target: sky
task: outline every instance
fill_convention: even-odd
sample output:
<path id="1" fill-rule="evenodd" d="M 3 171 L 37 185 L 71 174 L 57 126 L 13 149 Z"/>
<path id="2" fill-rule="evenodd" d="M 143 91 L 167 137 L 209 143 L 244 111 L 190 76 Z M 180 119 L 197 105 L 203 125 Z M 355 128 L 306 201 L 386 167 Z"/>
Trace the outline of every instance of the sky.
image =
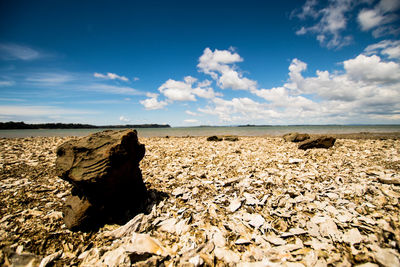
<path id="1" fill-rule="evenodd" d="M 400 124 L 400 0 L 345 0 L 217 1 L 121 1 L 90 0 L 84 1 L 42 1 L 0 0 L 0 121 L 23 121 L 27 123 L 85 123 L 97 125 L 137 124 L 154 123 L 176 126 L 261 124 L 266 125 L 332 124 Z"/>

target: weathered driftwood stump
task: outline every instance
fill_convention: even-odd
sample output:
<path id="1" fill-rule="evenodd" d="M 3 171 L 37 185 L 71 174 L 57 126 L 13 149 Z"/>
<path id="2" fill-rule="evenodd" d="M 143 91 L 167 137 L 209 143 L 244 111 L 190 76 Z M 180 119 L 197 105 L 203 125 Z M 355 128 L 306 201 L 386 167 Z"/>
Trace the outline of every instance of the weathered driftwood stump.
<path id="1" fill-rule="evenodd" d="M 123 130 L 121 131 L 106 131 L 93 134 L 79 139 L 66 142 L 57 149 L 56 172 L 59 177 L 69 182 L 73 185 L 72 195 L 67 198 L 63 211 L 65 225 L 72 230 L 90 228 L 97 226 L 109 221 L 116 222 L 126 220 L 128 216 L 140 211 L 147 200 L 147 191 L 143 181 L 139 163 L 145 153 L 145 146 L 138 142 L 137 132 L 132 130 Z"/>

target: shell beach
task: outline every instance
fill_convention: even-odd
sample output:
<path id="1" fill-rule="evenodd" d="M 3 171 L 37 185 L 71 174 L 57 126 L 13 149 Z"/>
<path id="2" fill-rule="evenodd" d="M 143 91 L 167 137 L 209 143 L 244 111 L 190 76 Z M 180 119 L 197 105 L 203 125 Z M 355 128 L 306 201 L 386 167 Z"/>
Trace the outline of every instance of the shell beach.
<path id="1" fill-rule="evenodd" d="M 74 137 L 45 137 L 0 139 L 0 263 L 5 266 L 29 265 L 36 266 L 131 266 L 357 266 L 399 266 L 400 230 L 400 140 L 398 134 L 385 136 L 339 136 L 332 148 L 300 150 L 295 143 L 286 142 L 280 137 L 269 136 L 257 137 L 239 137 L 238 141 L 207 142 L 205 137 L 140 138 L 140 142 L 146 146 L 145 156 L 140 165 L 145 183 L 151 198 L 145 213 L 138 214 L 124 225 L 106 225 L 94 232 L 70 232 L 63 223 L 61 208 L 64 199 L 72 187 L 54 175 L 54 166 L 57 146 Z"/>

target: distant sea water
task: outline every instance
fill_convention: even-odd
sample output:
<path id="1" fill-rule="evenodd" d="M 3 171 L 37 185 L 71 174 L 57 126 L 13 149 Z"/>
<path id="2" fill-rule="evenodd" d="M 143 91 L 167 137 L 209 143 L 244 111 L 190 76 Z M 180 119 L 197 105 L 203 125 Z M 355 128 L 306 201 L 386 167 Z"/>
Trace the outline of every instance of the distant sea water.
<path id="1" fill-rule="evenodd" d="M 232 126 L 226 127 L 214 127 L 210 126 L 200 127 L 183 127 L 161 128 L 141 128 L 137 129 L 139 137 L 154 137 L 177 136 L 199 136 L 222 135 L 255 136 L 271 135 L 276 136 L 291 132 L 297 132 L 313 134 L 339 134 L 367 132 L 373 133 L 396 132 L 400 132 L 400 125 L 348 125 L 342 126 L 338 125 L 314 126 L 266 126 L 236 127 Z M 14 138 L 35 137 L 39 136 L 43 137 L 62 136 L 84 136 L 96 132 L 102 131 L 108 129 L 95 128 L 97 129 L 40 129 L 6 130 L 0 130 L 0 137 L 5 138 Z"/>

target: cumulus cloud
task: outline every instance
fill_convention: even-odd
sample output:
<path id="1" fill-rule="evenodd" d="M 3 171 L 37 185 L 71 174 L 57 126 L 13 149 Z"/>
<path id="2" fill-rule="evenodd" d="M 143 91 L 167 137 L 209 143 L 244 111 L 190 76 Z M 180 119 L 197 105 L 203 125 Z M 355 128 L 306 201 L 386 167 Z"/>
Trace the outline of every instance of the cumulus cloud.
<path id="1" fill-rule="evenodd" d="M 95 72 L 93 77 L 105 79 L 118 80 L 124 81 L 126 82 L 130 80 L 127 77 L 118 75 L 117 74 L 108 72 L 109 73 L 103 74 Z"/>
<path id="2" fill-rule="evenodd" d="M 267 119 L 280 115 L 275 111 L 268 108 L 267 104 L 257 102 L 251 99 L 246 97 L 247 98 L 234 98 L 230 100 L 226 100 L 218 98 L 213 99 L 213 105 L 208 106 L 204 108 L 199 108 L 198 110 L 203 113 L 211 115 L 217 115 L 221 121 L 230 123 L 237 122 L 253 120 Z"/>
<path id="3" fill-rule="evenodd" d="M 200 72 L 210 75 L 221 89 L 245 89 L 248 96 L 224 99 L 220 93 L 213 90 L 211 81 L 205 80 L 201 82 L 191 76 L 187 76 L 181 81 L 170 79 L 160 86 L 158 90 L 166 101 L 158 101 L 158 94 L 148 93 L 149 99 L 141 101 L 146 109 L 158 109 L 177 101 L 194 102 L 200 97 L 207 99 L 207 105 L 197 109 L 198 113 L 186 109 L 185 114 L 192 116 L 198 116 L 205 114 L 218 117 L 221 123 L 238 123 L 259 122 L 263 124 L 295 124 L 362 123 L 391 122 L 400 118 L 400 63 L 390 58 L 398 59 L 397 54 L 398 41 L 390 41 L 386 40 L 372 45 L 366 48 L 363 54 L 357 56 L 341 62 L 342 69 L 331 72 L 324 70 L 317 70 L 315 75 L 303 76 L 308 64 L 295 57 L 288 67 L 288 79 L 280 86 L 272 88 L 258 88 L 257 83 L 242 76 L 233 64 L 244 60 L 237 53 L 231 50 L 218 50 L 212 51 L 206 48 L 199 60 L 198 68 Z M 222 78 L 227 77 L 231 72 L 237 80 L 225 88 L 229 83 Z M 247 82 L 251 85 L 235 86 Z"/>
<path id="4" fill-rule="evenodd" d="M 249 90 L 254 89 L 258 84 L 254 81 L 244 77 L 242 73 L 236 70 L 236 66 L 231 64 L 243 61 L 239 54 L 232 52 L 228 50 L 220 50 L 216 49 L 213 51 L 207 47 L 203 52 L 199 59 L 199 62 L 197 66 L 201 72 L 211 75 L 212 78 L 217 81 L 218 86 L 223 89 L 245 90 Z"/>
<path id="5" fill-rule="evenodd" d="M 157 96 L 158 98 L 158 94 L 148 94 L 148 98 L 149 96 L 150 98 L 143 100 L 140 101 L 140 105 L 141 103 L 145 108 L 147 110 L 155 110 L 164 108 L 164 107 L 169 104 L 165 101 L 158 101 Z"/>
<path id="6" fill-rule="evenodd" d="M 219 87 L 223 89 L 244 90 L 255 90 L 258 83 L 245 77 L 244 78 L 242 73 L 236 70 L 234 63 L 243 61 L 243 60 L 238 53 L 233 52 L 233 49 L 229 50 L 221 50 L 215 49 L 213 52 L 210 48 L 206 48 L 200 58 L 197 66 L 199 71 L 209 75 L 214 79 Z M 212 100 L 217 97 L 221 97 L 223 93 L 215 92 L 211 86 L 212 82 L 208 80 L 200 81 L 191 76 L 187 76 L 181 81 L 169 79 L 160 86 L 158 90 L 166 99 L 161 106 L 155 97 L 151 97 L 145 101 L 140 102 L 144 105 L 151 106 L 153 103 L 155 107 L 161 108 L 169 103 L 176 101 L 197 101 L 197 97 Z"/>
<path id="7" fill-rule="evenodd" d="M 209 81 L 205 82 L 197 82 L 196 78 L 190 76 L 186 76 L 183 81 L 178 81 L 171 79 L 168 80 L 157 89 L 169 100 L 172 101 L 196 101 L 196 96 L 202 98 L 210 99 L 215 97 L 216 95 L 220 95 L 214 92 L 213 88 L 208 85 L 210 85 Z"/>
<path id="8" fill-rule="evenodd" d="M 190 77 L 185 77 L 185 81 L 178 81 L 171 79 L 167 80 L 164 84 L 160 86 L 158 90 L 169 99 L 173 101 L 195 101 L 196 99 L 194 93 L 193 95 L 192 86 L 192 81 L 188 78 Z"/>
<path id="9" fill-rule="evenodd" d="M 1 43 L 0 46 L 0 58 L 6 60 L 22 60 L 26 61 L 33 60 L 40 58 L 44 55 L 42 54 L 36 50 L 27 46 L 25 46 L 14 44 L 7 44 Z"/>
<path id="10" fill-rule="evenodd" d="M 343 62 L 346 72 L 349 78 L 356 81 L 369 82 L 379 82 L 384 83 L 399 82 L 400 78 L 400 67 L 398 63 L 392 62 L 383 62 L 380 57 L 376 55 L 368 56 L 363 55 L 359 55 L 355 58 Z"/>
<path id="11" fill-rule="evenodd" d="M 229 64 L 231 64 L 243 61 L 243 59 L 237 53 L 233 53 L 228 50 L 221 50 L 215 49 L 213 53 L 212 49 L 206 48 L 203 52 L 199 59 L 199 62 L 197 66 L 201 71 L 212 76 L 215 80 L 218 76 L 217 72 L 222 72 L 227 69 L 230 69 Z"/>
<path id="12" fill-rule="evenodd" d="M 384 61 L 377 55 L 366 56 L 361 54 L 354 58 L 343 62 L 344 74 L 333 74 L 326 71 L 317 71 L 315 77 L 303 77 L 301 72 L 296 72 L 296 75 L 291 75 L 294 70 L 298 71 L 299 60 L 293 59 L 289 69 L 289 81 L 284 86 L 292 91 L 296 95 L 304 94 L 317 96 L 323 100 L 354 101 L 361 98 L 372 96 L 396 84 L 400 83 L 400 67 L 398 63 L 391 61 Z M 294 65 L 297 67 L 290 68 Z M 301 68 L 302 72 L 305 68 Z"/>
<path id="13" fill-rule="evenodd" d="M 218 116 L 222 122 L 237 122 L 256 121 L 272 123 L 306 123 L 310 124 L 323 123 L 351 123 L 363 121 L 367 122 L 376 121 L 379 117 L 379 122 L 399 119 L 400 109 L 400 64 L 393 61 L 386 61 L 377 55 L 368 55 L 362 54 L 342 62 L 343 71 L 331 73 L 325 70 L 317 70 L 314 76 L 304 77 L 303 72 L 307 69 L 307 64 L 298 59 L 293 59 L 289 67 L 288 80 L 281 86 L 268 89 L 254 89 L 249 92 L 265 101 L 259 101 L 247 97 L 228 100 L 216 97 L 207 107 L 198 109 L 202 113 Z"/>
<path id="14" fill-rule="evenodd" d="M 281 107 L 286 108 L 290 107 L 295 108 L 309 109 L 313 106 L 315 106 L 314 102 L 302 96 L 296 96 L 290 95 L 290 91 L 283 87 L 276 87 L 278 88 L 266 89 L 262 89 L 254 91 L 253 93 L 258 96 L 265 99 L 271 103 L 270 107 L 281 108 Z"/>

